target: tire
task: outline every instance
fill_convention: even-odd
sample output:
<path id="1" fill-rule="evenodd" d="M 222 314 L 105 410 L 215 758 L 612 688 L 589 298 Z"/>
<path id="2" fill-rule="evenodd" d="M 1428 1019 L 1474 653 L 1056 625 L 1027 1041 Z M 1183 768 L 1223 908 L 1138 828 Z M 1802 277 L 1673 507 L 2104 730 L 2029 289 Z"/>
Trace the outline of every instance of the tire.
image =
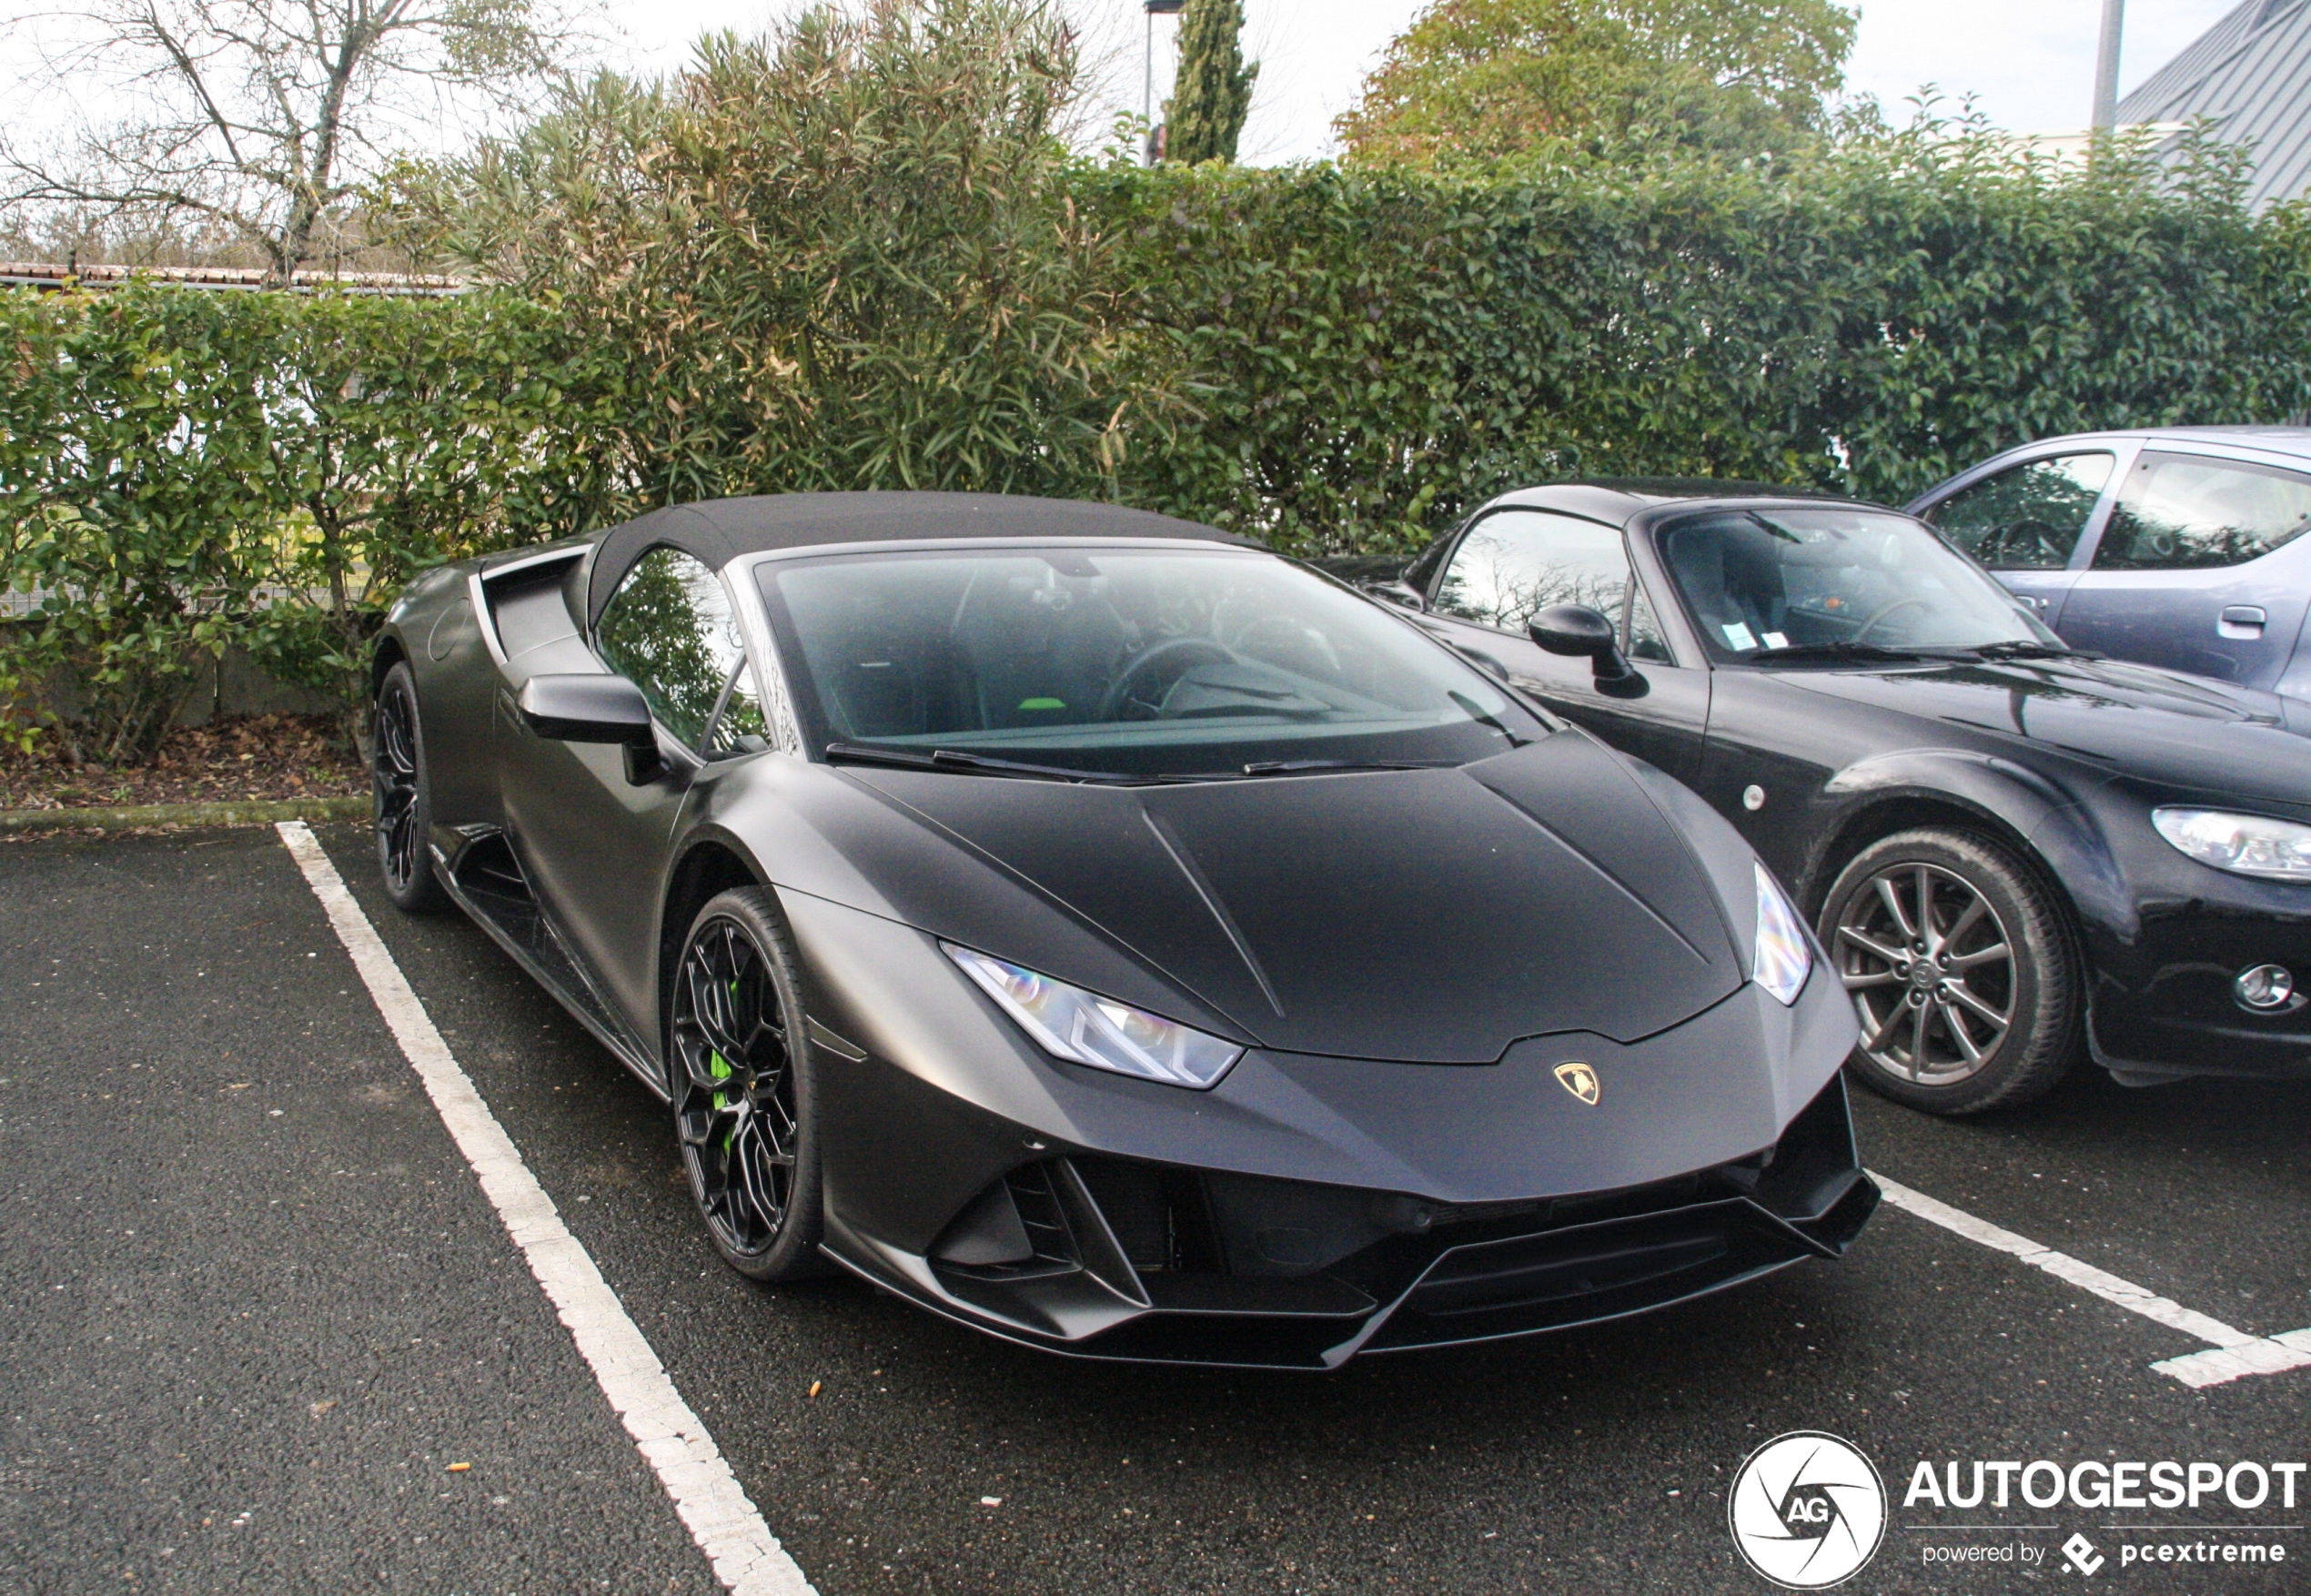
<path id="1" fill-rule="evenodd" d="M 2045 1094 L 2064 1076 L 2079 1051 L 2083 1004 L 2080 965 L 2065 910 L 2048 887 L 2005 847 L 1979 834 L 1937 826 L 1899 833 L 1869 845 L 1845 865 L 1827 894 L 1819 923 L 1821 939 L 1856 1005 L 1863 1034 L 1849 1062 L 1855 1076 L 1879 1094 L 1925 1112 L 1954 1116 L 2021 1105 Z M 1927 903 L 1927 924 L 1917 921 L 1920 894 Z"/>
<path id="2" fill-rule="evenodd" d="M 684 940 L 670 995 L 667 1052 L 677 1146 L 701 1221 L 722 1258 L 740 1274 L 762 1282 L 790 1281 L 825 1272 L 819 1252 L 822 1210 L 815 1073 L 792 941 L 773 894 L 763 888 L 723 892 L 701 907 Z"/>
<path id="3" fill-rule="evenodd" d="M 389 897 L 402 912 L 430 914 L 448 909 L 452 903 L 439 878 L 429 844 L 431 820 L 429 783 L 413 675 L 406 662 L 397 662 L 386 674 L 374 704 L 372 732 L 373 816 L 380 871 Z"/>

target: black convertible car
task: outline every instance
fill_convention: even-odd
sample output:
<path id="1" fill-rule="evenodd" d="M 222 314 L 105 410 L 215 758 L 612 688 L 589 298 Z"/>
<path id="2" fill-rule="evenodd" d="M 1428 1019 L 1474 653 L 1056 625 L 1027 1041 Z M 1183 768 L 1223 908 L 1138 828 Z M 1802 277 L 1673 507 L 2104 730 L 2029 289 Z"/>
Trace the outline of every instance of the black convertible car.
<path id="1" fill-rule="evenodd" d="M 2311 1074 L 2311 1021 L 2304 988 L 2311 951 L 2311 703 L 2074 651 L 1922 521 L 1872 506 L 1715 483 L 1623 482 L 1530 489 L 1490 503 L 1379 591 L 1498 678 L 1691 786 L 1741 831 L 1813 919 L 1858 1011 L 1862 1077 L 1893 1097 L 1935 1112 L 1963 1113 L 2023 1101 L 2050 1087 L 2084 1047 L 2124 1084 L 2150 1085 L 2200 1074 Z"/>
<path id="2" fill-rule="evenodd" d="M 834 1262 L 937 1312 L 1021 1343 L 1095 1356 L 1327 1368 L 1359 1352 L 1510 1336 L 1637 1312 L 1844 1250 L 1878 1198 L 1856 1161 L 1840 1068 L 1856 1036 L 1852 1006 L 1751 845 L 1684 788 L 1506 690 L 1384 603 L 1201 526 L 1103 506 L 949 494 L 755 498 L 667 509 L 580 540 L 444 568 L 411 584 L 376 651 L 378 846 L 388 889 L 405 909 L 460 904 L 661 1097 L 707 1230 L 733 1268 L 769 1280 Z"/>

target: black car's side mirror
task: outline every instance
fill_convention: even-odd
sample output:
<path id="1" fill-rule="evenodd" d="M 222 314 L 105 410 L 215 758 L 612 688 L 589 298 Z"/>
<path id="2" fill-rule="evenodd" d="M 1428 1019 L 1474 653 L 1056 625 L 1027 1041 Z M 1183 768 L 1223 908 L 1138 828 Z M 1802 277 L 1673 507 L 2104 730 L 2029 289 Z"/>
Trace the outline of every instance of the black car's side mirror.
<path id="1" fill-rule="evenodd" d="M 1619 695 L 1633 695 L 1643 691 L 1644 680 L 1631 666 L 1619 648 L 1612 621 L 1598 611 L 1583 605 L 1561 604 L 1546 607 L 1529 620 L 1528 631 L 1533 641 L 1544 651 L 1562 656 L 1587 656 L 1592 661 L 1593 675 L 1600 691 Z"/>
<path id="2" fill-rule="evenodd" d="M 1417 612 L 1424 612 L 1428 609 L 1426 598 L 1418 590 L 1400 580 L 1366 583 L 1363 591 L 1384 601 Z"/>
<path id="3" fill-rule="evenodd" d="M 567 742 L 620 744 L 624 750 L 627 779 L 637 785 L 651 781 L 664 771 L 648 704 L 639 688 L 622 677 L 605 674 L 549 674 L 531 677 L 521 688 L 516 705 L 525 726 L 540 737 Z"/>

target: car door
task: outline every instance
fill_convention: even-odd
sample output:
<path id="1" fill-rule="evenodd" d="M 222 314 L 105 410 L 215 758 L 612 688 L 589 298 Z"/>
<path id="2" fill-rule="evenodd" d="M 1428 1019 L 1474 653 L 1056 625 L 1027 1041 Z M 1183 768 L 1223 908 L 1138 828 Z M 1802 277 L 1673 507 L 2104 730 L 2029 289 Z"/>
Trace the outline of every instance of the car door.
<path id="1" fill-rule="evenodd" d="M 2045 453 L 2013 463 L 1968 484 L 1923 509 L 1922 518 L 1996 576 L 2003 584 L 2030 603 L 2041 620 L 2054 627 L 2088 551 L 2089 533 L 2099 524 L 2114 494 L 2121 454 L 2112 447 Z"/>
<path id="2" fill-rule="evenodd" d="M 2307 597 L 2302 548 L 2290 547 L 2311 522 L 2311 474 L 2250 459 L 2147 445 L 2127 469 L 2086 570 L 2078 575 L 2056 625 L 2065 641 L 2121 658 L 2169 667 L 2257 688 L 2272 687 L 2287 663 L 2305 618 Z"/>
<path id="3" fill-rule="evenodd" d="M 507 732 L 504 790 L 508 825 L 525 867 L 560 932 L 572 943 L 585 970 L 640 1037 L 656 1038 L 657 915 L 677 819 L 693 781 L 711 756 L 742 748 L 749 735 L 761 747 L 759 703 L 727 591 L 715 573 L 688 553 L 662 546 L 648 551 L 623 578 L 602 611 L 592 640 L 593 666 L 631 680 L 649 703 L 660 735 L 661 768 L 632 781 L 624 750 L 612 744 L 555 742 L 519 725 Z"/>
<path id="4" fill-rule="evenodd" d="M 1480 663 L 1492 663 L 1518 688 L 1619 747 L 1685 781 L 1695 775 L 1709 716 L 1710 671 L 1680 664 L 1659 621 L 1659 613 L 1633 570 L 1621 530 L 1595 521 L 1546 510 L 1509 508 L 1493 511 L 1467 529 L 1438 572 L 1422 624 Z M 1600 690 L 1589 661 L 1550 654 L 1531 642 L 1525 624 L 1540 608 L 1579 602 L 1612 619 L 1638 677 L 1610 691 Z"/>

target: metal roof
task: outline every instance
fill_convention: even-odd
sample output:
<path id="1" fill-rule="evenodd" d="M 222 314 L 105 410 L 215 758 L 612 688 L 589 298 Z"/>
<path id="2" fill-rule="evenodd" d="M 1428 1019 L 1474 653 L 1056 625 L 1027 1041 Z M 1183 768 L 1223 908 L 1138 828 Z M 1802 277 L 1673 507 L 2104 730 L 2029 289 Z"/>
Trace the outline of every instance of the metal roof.
<path id="1" fill-rule="evenodd" d="M 2256 210 L 2311 190 L 2311 0 L 2245 0 L 2122 100 L 2116 115 L 2120 124 L 2180 122 L 2207 116 L 2223 141 L 2252 146 L 2255 164 L 2245 197 Z"/>
<path id="2" fill-rule="evenodd" d="M 268 275 L 261 269 L 217 267 L 150 267 L 106 264 L 0 261 L 0 287 L 26 287 L 53 290 L 73 288 L 96 292 L 139 281 L 208 289 L 254 291 L 268 287 Z M 345 272 L 314 268 L 295 272 L 291 286 L 299 292 L 326 288 L 349 293 L 444 298 L 462 292 L 465 285 L 451 277 L 368 272 Z"/>

